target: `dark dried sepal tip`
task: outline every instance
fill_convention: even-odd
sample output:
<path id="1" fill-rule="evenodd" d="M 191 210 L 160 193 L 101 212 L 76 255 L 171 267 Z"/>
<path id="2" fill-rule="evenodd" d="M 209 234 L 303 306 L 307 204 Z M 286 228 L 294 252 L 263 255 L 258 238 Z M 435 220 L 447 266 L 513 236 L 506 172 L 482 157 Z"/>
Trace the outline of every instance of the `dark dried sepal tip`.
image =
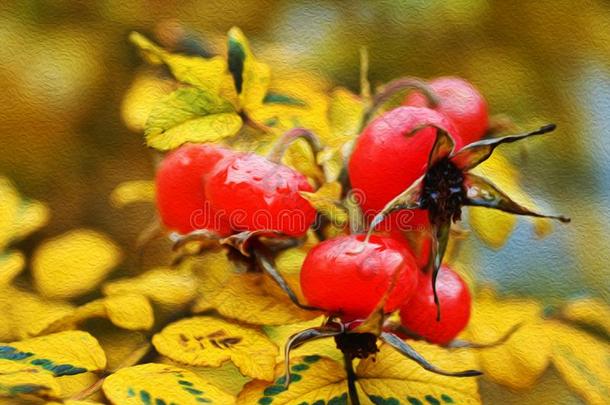
<path id="1" fill-rule="evenodd" d="M 473 377 L 482 375 L 483 373 L 477 370 L 467 370 L 456 372 L 451 372 L 443 370 L 431 364 L 413 348 L 393 333 L 383 332 L 381 335 L 381 339 L 405 356 L 419 364 L 423 368 L 436 374 L 454 377 Z"/>
<path id="2" fill-rule="evenodd" d="M 512 214 L 530 216 L 557 220 L 563 223 L 569 223 L 571 219 L 564 216 L 557 216 L 541 214 L 530 210 L 524 207 L 513 200 L 490 181 L 484 178 L 470 173 L 466 173 L 464 179 L 464 185 L 466 193 L 465 205 L 483 207 L 500 210 Z"/>
<path id="3" fill-rule="evenodd" d="M 323 311 L 322 309 L 304 304 L 302 304 L 296 294 L 285 279 L 277 269 L 274 261 L 269 252 L 264 252 L 262 248 L 257 249 L 255 248 L 253 252 L 255 258 L 258 266 L 262 271 L 273 279 L 276 283 L 287 295 L 292 302 L 298 307 L 304 310 L 313 311 Z"/>
<path id="4" fill-rule="evenodd" d="M 408 188 L 386 204 L 384 208 L 375 216 L 371 222 L 366 241 L 370 240 L 370 236 L 376 227 L 391 213 L 398 210 L 407 209 L 417 209 L 421 208 L 420 202 L 423 189 L 423 183 L 425 175 L 423 175 L 413 182 Z"/>
<path id="5" fill-rule="evenodd" d="M 310 341 L 328 337 L 334 337 L 345 332 L 342 324 L 331 322 L 323 326 L 319 327 L 306 329 L 295 334 L 290 337 L 285 346 L 285 368 L 284 385 L 287 389 L 291 381 L 290 364 L 290 357 L 291 351 Z"/>
<path id="6" fill-rule="evenodd" d="M 536 130 L 520 134 L 504 136 L 505 137 L 485 139 L 467 145 L 452 155 L 451 160 L 458 168 L 464 171 L 470 170 L 477 166 L 489 158 L 492 154 L 496 147 L 502 144 L 515 142 L 533 136 L 545 134 L 551 132 L 556 128 L 556 124 L 548 124 Z"/>
<path id="7" fill-rule="evenodd" d="M 455 141 L 446 129 L 436 124 L 428 123 L 417 127 L 408 135 L 412 135 L 422 129 L 430 127 L 436 129 L 436 133 L 435 140 L 428 157 L 428 166 L 431 167 L 439 161 L 449 157 L 453 153 L 455 146 Z"/>
<path id="8" fill-rule="evenodd" d="M 488 343 L 482 343 L 472 342 L 464 340 L 456 339 L 448 343 L 445 347 L 450 348 L 463 348 L 480 349 L 493 348 L 499 346 L 503 344 L 507 341 L 522 327 L 523 323 L 518 323 L 510 328 L 506 333 L 495 341 Z"/>
<path id="9" fill-rule="evenodd" d="M 172 249 L 174 252 L 180 249 L 190 242 L 198 242 L 202 244 L 217 244 L 221 238 L 216 232 L 205 229 L 198 229 L 200 230 L 195 230 L 187 234 L 179 234 L 174 232 L 169 235 L 169 239 L 173 242 Z"/>
<path id="10" fill-rule="evenodd" d="M 437 225 L 433 224 L 432 254 L 430 255 L 432 276 L 432 288 L 434 300 L 437 311 L 436 318 L 437 322 L 441 320 L 441 307 L 436 288 L 436 281 L 448 243 L 451 225 L 449 221 Z"/>

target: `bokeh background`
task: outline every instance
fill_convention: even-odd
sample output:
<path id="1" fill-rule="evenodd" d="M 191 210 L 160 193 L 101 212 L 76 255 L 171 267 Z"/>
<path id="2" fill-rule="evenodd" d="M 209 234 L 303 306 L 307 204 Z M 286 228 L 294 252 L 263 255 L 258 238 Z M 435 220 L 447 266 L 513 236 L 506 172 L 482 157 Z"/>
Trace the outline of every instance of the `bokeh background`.
<path id="1" fill-rule="evenodd" d="M 539 241 L 527 220 L 520 220 L 508 243 L 499 251 L 492 250 L 476 238 L 469 238 L 460 251 L 465 265 L 503 292 L 532 295 L 551 305 L 579 295 L 610 299 L 610 124 L 610 4 L 600 1 L 541 0 L 491 1 L 480 0 L 308 1 L 216 0 L 194 1 L 158 1 L 128 0 L 68 1 L 6 0 L 0 6 L 0 173 L 12 179 L 23 194 L 49 204 L 52 216 L 48 225 L 16 246 L 29 254 L 42 240 L 73 228 L 88 227 L 107 233 L 131 256 L 136 236 L 154 216 L 153 206 L 138 204 L 119 211 L 108 202 L 111 190 L 123 181 L 153 178 L 155 158 L 145 145 L 142 134 L 129 130 L 121 115 L 123 97 L 144 64 L 127 38 L 129 31 L 138 30 L 167 47 L 187 52 L 224 53 L 224 34 L 235 24 L 247 34 L 258 57 L 277 69 L 294 68 L 312 71 L 331 83 L 359 92 L 359 48 L 367 46 L 370 57 L 370 80 L 374 86 L 406 74 L 418 76 L 459 75 L 474 83 L 487 98 L 492 114 L 506 113 L 523 129 L 549 121 L 559 124 L 555 135 L 532 140 L 524 147 L 506 146 L 505 153 L 521 172 L 521 184 L 545 211 L 567 214 L 574 220 L 569 226 L 556 225 L 553 234 Z M 522 395 L 483 386 L 484 397 L 515 403 L 525 400 Z M 549 374 L 537 391 L 564 390 L 566 403 L 581 403 Z M 130 260 L 122 268 L 129 272 Z"/>

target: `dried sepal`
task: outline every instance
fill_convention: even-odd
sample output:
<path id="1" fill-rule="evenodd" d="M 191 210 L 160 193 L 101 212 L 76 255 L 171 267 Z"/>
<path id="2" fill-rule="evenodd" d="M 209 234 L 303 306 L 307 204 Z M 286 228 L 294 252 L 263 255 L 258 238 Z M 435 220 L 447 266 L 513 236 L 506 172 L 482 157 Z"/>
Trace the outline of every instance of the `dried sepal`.
<path id="1" fill-rule="evenodd" d="M 431 372 L 445 376 L 458 377 L 472 377 L 482 375 L 482 372 L 475 370 L 467 370 L 456 372 L 451 372 L 443 370 L 431 364 L 413 348 L 393 333 L 384 332 L 380 335 L 382 340 L 406 357 L 416 362 L 423 368 Z"/>
<path id="2" fill-rule="evenodd" d="M 488 180 L 471 173 L 464 174 L 464 185 L 466 193 L 465 205 L 483 207 L 495 209 L 514 214 L 545 218 L 555 219 L 565 223 L 569 223 L 571 219 L 564 216 L 556 216 L 537 213 L 526 208 L 515 202 L 506 194 Z"/>
<path id="3" fill-rule="evenodd" d="M 293 303 L 301 309 L 315 311 L 321 311 L 321 309 L 301 303 L 297 295 L 291 288 L 285 279 L 277 269 L 274 261 L 268 253 L 264 252 L 260 249 L 253 249 L 254 256 L 260 269 L 274 280 L 277 284 L 287 295 Z"/>
<path id="4" fill-rule="evenodd" d="M 497 138 L 486 139 L 469 144 L 456 153 L 450 159 L 460 170 L 467 171 L 477 166 L 489 158 L 492 154 L 495 148 L 502 144 L 515 142 L 533 136 L 545 134 L 551 132 L 556 128 L 556 124 L 548 124 L 530 132 Z"/>
<path id="5" fill-rule="evenodd" d="M 309 328 L 299 332 L 291 336 L 286 343 L 284 351 L 285 351 L 285 358 L 284 360 L 286 373 L 284 380 L 284 386 L 288 387 L 291 381 L 290 362 L 290 355 L 291 351 L 306 343 L 318 339 L 337 336 L 345 332 L 343 324 L 332 322 L 330 322 L 320 327 Z"/>
<path id="6" fill-rule="evenodd" d="M 523 325 L 523 323 L 519 323 L 514 325 L 506 332 L 496 340 L 492 342 L 488 343 L 480 343 L 459 339 L 455 339 L 447 344 L 445 347 L 454 349 L 455 348 L 463 348 L 480 349 L 493 348 L 501 345 L 508 341 Z"/>
<path id="7" fill-rule="evenodd" d="M 367 235 L 367 239 L 368 239 L 376 227 L 391 213 L 398 210 L 407 209 L 417 209 L 421 208 L 420 202 L 423 189 L 425 174 L 412 183 L 407 189 L 388 202 L 380 212 L 375 216 L 371 222 L 369 232 Z"/>

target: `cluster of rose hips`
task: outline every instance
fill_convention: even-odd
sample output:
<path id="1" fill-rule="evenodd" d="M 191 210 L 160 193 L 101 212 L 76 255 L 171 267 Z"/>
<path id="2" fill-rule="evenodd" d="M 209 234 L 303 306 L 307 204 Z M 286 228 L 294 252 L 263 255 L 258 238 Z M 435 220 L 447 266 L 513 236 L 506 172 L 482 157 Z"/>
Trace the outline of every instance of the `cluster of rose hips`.
<path id="1" fill-rule="evenodd" d="M 288 350 L 312 339 L 333 335 L 342 351 L 351 357 L 364 357 L 376 351 L 375 341 L 378 336 L 432 371 L 439 371 L 418 358 L 396 335 L 427 340 L 435 344 L 447 345 L 464 329 L 470 316 L 471 298 L 466 284 L 456 272 L 441 263 L 447 243 L 451 223 L 460 219 L 462 206 L 482 206 L 524 215 L 543 216 L 518 205 L 488 181 L 468 172 L 490 156 L 496 146 L 553 130 L 553 124 L 529 133 L 499 138 L 488 138 L 489 122 L 486 101 L 473 86 L 460 78 L 438 78 L 409 94 L 402 106 L 379 115 L 366 126 L 356 141 L 347 169 L 351 190 L 358 190 L 363 196 L 360 206 L 369 224 L 369 234 L 344 235 L 322 241 L 308 252 L 301 271 L 301 288 L 309 306 L 323 310 L 330 318 L 325 325 L 295 335 L 287 345 Z M 214 145 L 186 145 L 170 153 L 162 163 L 156 177 L 158 211 L 166 227 L 181 234 L 187 234 L 204 229 L 223 237 L 242 232 L 261 232 L 265 235 L 283 235 L 294 238 L 303 237 L 316 219 L 316 211 L 299 193 L 314 191 L 306 177 L 290 168 L 259 155 L 234 151 Z M 379 330 L 372 334 L 369 320 L 378 312 L 383 317 L 399 309 L 401 325 L 380 322 Z M 475 375 L 470 370 L 452 375 Z M 551 217 L 565 221 L 564 217 Z M 348 334 L 356 338 L 345 339 Z"/>

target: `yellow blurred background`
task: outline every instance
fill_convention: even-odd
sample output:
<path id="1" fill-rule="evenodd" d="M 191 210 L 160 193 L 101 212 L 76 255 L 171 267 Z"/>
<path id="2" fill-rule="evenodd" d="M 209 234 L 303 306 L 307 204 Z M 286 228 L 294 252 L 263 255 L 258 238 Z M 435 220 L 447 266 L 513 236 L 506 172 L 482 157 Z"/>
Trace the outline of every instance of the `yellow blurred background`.
<path id="1" fill-rule="evenodd" d="M 51 214 L 50 224 L 17 246 L 29 254 L 41 240 L 81 226 L 107 232 L 129 254 L 137 235 L 154 216 L 153 206 L 140 204 L 119 211 L 110 205 L 108 195 L 121 181 L 153 178 L 155 162 L 140 133 L 130 131 L 121 118 L 122 99 L 137 73 L 144 69 L 144 63 L 126 37 L 132 29 L 143 33 L 170 49 L 207 55 L 225 52 L 224 36 L 231 26 L 239 26 L 247 34 L 258 57 L 278 69 L 291 67 L 308 70 L 326 78 L 330 83 L 359 91 L 359 48 L 367 46 L 370 57 L 370 80 L 374 86 L 403 75 L 422 76 L 459 75 L 474 83 L 488 99 L 492 114 L 507 114 L 523 129 L 547 122 L 558 123 L 556 134 L 529 142 L 525 147 L 507 146 L 504 150 L 521 173 L 521 184 L 545 211 L 566 214 L 574 220 L 569 226 L 556 225 L 552 235 L 537 241 L 529 222 L 522 219 L 506 246 L 496 253 L 473 237 L 466 242 L 460 254 L 480 279 L 496 284 L 501 291 L 533 295 L 551 304 L 577 296 L 594 296 L 610 300 L 610 142 L 610 4 L 603 1 L 540 0 L 492 1 L 477 0 L 311 1 L 246 1 L 242 0 L 168 1 L 121 0 L 71 1 L 4 0 L 0 5 L 0 173 L 12 179 L 23 194 L 49 204 Z"/>

